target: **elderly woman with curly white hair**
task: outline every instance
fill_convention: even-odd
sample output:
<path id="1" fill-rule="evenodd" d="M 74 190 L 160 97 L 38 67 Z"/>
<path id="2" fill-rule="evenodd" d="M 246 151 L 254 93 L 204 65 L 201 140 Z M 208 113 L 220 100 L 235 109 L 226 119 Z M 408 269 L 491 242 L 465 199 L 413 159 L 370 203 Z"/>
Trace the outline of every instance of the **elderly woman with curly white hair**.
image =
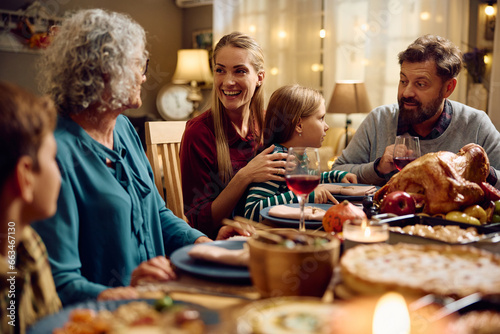
<path id="1" fill-rule="evenodd" d="M 151 168 L 141 145 L 140 140 L 129 120 L 122 113 L 125 109 L 141 107 L 141 84 L 145 82 L 148 62 L 144 29 L 126 15 L 96 9 L 79 11 L 64 21 L 50 46 L 43 55 L 40 68 L 43 84 L 58 106 L 59 118 L 55 135 L 58 147 L 57 160 L 63 177 L 56 216 L 33 225 L 46 244 L 58 293 L 63 304 L 94 298 L 110 299 L 135 297 L 135 291 L 129 287 L 114 289 L 109 288 L 135 285 L 142 278 L 165 280 L 175 278 L 175 274 L 165 256 L 187 244 L 210 241 L 205 235 L 172 214 L 155 188 Z M 220 238 L 229 236 L 236 231 L 227 229 L 218 234 Z"/>

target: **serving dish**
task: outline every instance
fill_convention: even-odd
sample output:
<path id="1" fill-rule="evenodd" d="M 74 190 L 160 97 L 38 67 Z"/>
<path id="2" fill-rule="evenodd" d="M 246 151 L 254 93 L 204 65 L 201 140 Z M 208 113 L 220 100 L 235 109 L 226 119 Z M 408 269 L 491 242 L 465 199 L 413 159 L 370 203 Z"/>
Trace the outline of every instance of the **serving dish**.
<path id="1" fill-rule="evenodd" d="M 273 234 L 289 242 L 270 243 L 268 239 L 262 238 L 258 234 L 248 240 L 250 255 L 249 268 L 253 285 L 263 298 L 278 296 L 307 296 L 322 297 L 330 284 L 335 266 L 338 261 L 340 248 L 340 242 L 328 233 L 316 231 L 308 231 L 302 232 L 285 229 L 273 229 Z"/>
<path id="2" fill-rule="evenodd" d="M 456 242 L 448 242 L 420 236 L 416 235 L 409 235 L 391 231 L 388 242 L 390 244 L 395 244 L 401 242 L 417 244 L 427 244 L 432 243 L 456 245 L 469 245 L 495 252 L 500 254 L 500 225 L 496 224 L 484 225 L 474 225 L 452 221 L 437 217 L 432 217 L 413 214 L 391 218 L 382 219 L 382 221 L 387 223 L 392 227 L 397 226 L 402 228 L 409 225 L 424 224 L 422 225 L 436 226 L 440 225 L 445 226 L 453 225 L 458 226 L 462 229 L 466 229 L 472 227 L 476 228 L 477 232 L 484 235 L 484 237 L 472 240 L 467 240 Z"/>

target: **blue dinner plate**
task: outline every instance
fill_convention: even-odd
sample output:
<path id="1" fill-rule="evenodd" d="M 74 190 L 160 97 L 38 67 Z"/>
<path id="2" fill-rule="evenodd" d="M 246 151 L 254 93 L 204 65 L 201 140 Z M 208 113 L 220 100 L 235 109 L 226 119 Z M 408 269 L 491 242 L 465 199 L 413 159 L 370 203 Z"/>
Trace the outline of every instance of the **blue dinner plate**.
<path id="1" fill-rule="evenodd" d="M 152 305 L 155 301 L 154 299 L 137 299 L 135 300 L 98 301 L 92 300 L 70 305 L 64 308 L 59 312 L 43 318 L 28 329 L 26 334 L 52 334 L 54 329 L 63 327 L 65 323 L 69 320 L 69 315 L 71 311 L 78 308 L 83 309 L 90 309 L 96 311 L 107 310 L 112 311 L 116 310 L 119 306 L 136 301 L 144 301 Z M 199 305 L 189 303 L 180 301 L 174 301 L 174 305 L 185 305 L 197 310 L 200 312 L 200 317 L 207 326 L 218 324 L 220 322 L 218 312 L 210 310 Z"/>
<path id="2" fill-rule="evenodd" d="M 269 215 L 269 210 L 274 206 L 269 206 L 271 207 L 267 207 L 260 211 L 261 216 L 265 219 L 270 220 L 275 223 L 282 226 L 298 228 L 299 226 L 299 220 L 294 219 L 280 218 Z M 311 229 L 316 229 L 322 226 L 322 221 L 312 220 L 306 220 L 305 223 L 306 228 Z M 331 204 L 324 204 L 306 203 L 305 206 L 310 206 L 322 209 L 326 211 L 333 205 Z M 283 204 L 290 207 L 298 208 L 300 204 L 296 203 L 291 204 Z"/>
<path id="3" fill-rule="evenodd" d="M 197 275 L 213 278 L 228 280 L 250 280 L 250 274 L 247 267 L 235 266 L 226 265 L 192 258 L 187 253 L 196 245 L 187 245 L 173 252 L 170 258 L 171 262 L 178 268 L 186 272 Z M 247 241 L 237 240 L 222 240 L 211 242 L 205 244 L 222 247 L 228 249 L 242 249 Z"/>

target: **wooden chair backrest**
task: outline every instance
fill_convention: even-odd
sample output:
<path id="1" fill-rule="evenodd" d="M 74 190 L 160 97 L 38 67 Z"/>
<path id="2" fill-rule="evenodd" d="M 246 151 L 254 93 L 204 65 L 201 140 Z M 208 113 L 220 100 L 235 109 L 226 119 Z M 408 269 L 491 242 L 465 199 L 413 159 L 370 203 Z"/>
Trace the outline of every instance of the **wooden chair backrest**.
<path id="1" fill-rule="evenodd" d="M 156 186 L 160 194 L 166 202 L 166 206 L 178 217 L 187 221 L 184 212 L 180 163 L 180 144 L 185 127 L 187 121 L 156 121 L 145 123 L 146 134 L 145 134 L 147 149 L 147 157 L 152 167 Z"/>

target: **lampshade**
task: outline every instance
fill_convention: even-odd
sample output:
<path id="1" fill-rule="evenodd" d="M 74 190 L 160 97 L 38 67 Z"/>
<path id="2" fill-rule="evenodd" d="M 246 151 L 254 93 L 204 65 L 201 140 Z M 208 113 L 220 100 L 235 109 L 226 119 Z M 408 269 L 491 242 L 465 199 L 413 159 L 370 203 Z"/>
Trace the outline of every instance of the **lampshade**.
<path id="1" fill-rule="evenodd" d="M 338 81 L 335 86 L 327 111 L 327 113 L 342 113 L 346 114 L 357 113 L 369 113 L 371 110 L 366 89 L 364 83 L 359 81 Z"/>
<path id="2" fill-rule="evenodd" d="M 178 56 L 176 69 L 172 79 L 172 83 L 179 84 L 189 83 L 193 81 L 198 82 L 205 82 L 205 84 L 209 84 L 213 82 L 212 74 L 210 68 L 208 51 L 204 49 L 182 49 L 177 52 Z"/>

